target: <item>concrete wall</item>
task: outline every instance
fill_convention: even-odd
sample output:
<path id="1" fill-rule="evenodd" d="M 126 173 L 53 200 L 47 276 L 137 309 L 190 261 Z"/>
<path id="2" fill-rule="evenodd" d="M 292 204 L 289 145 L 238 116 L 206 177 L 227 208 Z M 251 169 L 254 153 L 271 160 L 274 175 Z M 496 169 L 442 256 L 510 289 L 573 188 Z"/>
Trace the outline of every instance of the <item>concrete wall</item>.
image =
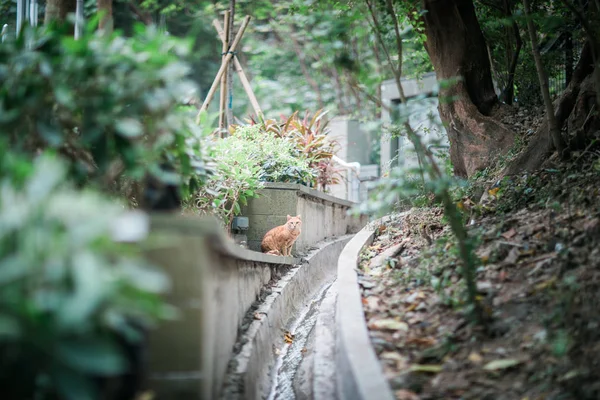
<path id="1" fill-rule="evenodd" d="M 147 387 L 154 391 L 158 398 L 173 399 L 217 399 L 222 389 L 226 370 L 237 339 L 238 330 L 247 311 L 257 299 L 261 290 L 271 279 L 273 273 L 283 267 L 290 267 L 300 261 L 289 257 L 276 257 L 250 251 L 237 246 L 222 234 L 215 221 L 188 217 L 156 216 L 151 220 L 152 246 L 147 252 L 148 259 L 163 268 L 171 278 L 173 287 L 167 301 L 178 308 L 181 314 L 177 320 L 161 324 L 159 328 L 151 334 L 149 351 Z"/>
<path id="2" fill-rule="evenodd" d="M 358 232 L 366 223 L 368 219 L 365 215 L 359 218 L 347 216 L 347 211 L 352 207 L 354 203 L 331 196 L 319 191 L 301 185 L 282 183 L 268 183 L 265 188 L 259 191 L 260 197 L 251 199 L 246 206 L 242 208 L 242 215 L 249 218 L 248 241 L 249 248 L 256 251 L 260 251 L 260 244 L 264 236 L 270 229 L 283 224 L 287 221 L 286 216 L 300 214 L 303 222 L 302 227 L 302 232 L 295 245 L 293 251 L 304 252 L 314 244 L 326 238 Z"/>
<path id="3" fill-rule="evenodd" d="M 338 142 L 340 147 L 336 155 L 346 162 L 357 162 L 361 164 L 368 164 L 370 157 L 370 145 L 368 133 L 361 129 L 359 121 L 341 116 L 339 116 L 332 119 L 329 125 L 330 131 L 329 136 Z"/>

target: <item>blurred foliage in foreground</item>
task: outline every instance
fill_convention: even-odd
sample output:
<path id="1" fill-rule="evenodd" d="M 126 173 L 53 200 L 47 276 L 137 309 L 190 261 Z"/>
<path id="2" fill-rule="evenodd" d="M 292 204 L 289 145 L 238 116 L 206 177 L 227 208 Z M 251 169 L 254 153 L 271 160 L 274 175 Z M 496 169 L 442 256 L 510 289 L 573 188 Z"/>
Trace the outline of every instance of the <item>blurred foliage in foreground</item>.
<path id="1" fill-rule="evenodd" d="M 148 175 L 166 183 L 181 185 L 184 195 L 195 189 L 205 176 L 200 145 L 200 130 L 178 106 L 196 95 L 196 86 L 187 78 L 191 68 L 179 58 L 189 54 L 191 41 L 166 36 L 152 27 L 145 28 L 139 24 L 133 37 L 125 38 L 116 33 L 107 37 L 94 34 L 92 22 L 81 39 L 75 40 L 69 35 L 67 26 L 26 30 L 16 41 L 7 41 L 0 46 L 0 79 L 3 83 L 0 89 L 0 129 L 9 139 L 11 148 L 30 154 L 46 149 L 55 149 L 69 164 L 69 175 L 79 184 L 90 184 L 112 192 L 122 191 L 123 181 L 139 182 Z M 167 172 L 161 167 L 167 161 L 174 171 Z M 131 195 L 139 201 L 140 193 Z"/>
<path id="2" fill-rule="evenodd" d="M 99 398 L 99 378 L 117 377 L 131 369 L 123 347 L 134 345 L 141 339 L 140 332 L 172 312 L 159 297 L 168 287 L 168 280 L 161 272 L 147 265 L 135 248 L 114 242 L 110 235 L 116 219 L 124 211 L 122 206 L 91 190 L 78 190 L 68 182 L 66 165 L 54 157 L 43 154 L 33 162 L 8 150 L 3 142 L 0 154 L 0 378 L 3 398 L 18 399 L 46 398 L 89 399 Z"/>

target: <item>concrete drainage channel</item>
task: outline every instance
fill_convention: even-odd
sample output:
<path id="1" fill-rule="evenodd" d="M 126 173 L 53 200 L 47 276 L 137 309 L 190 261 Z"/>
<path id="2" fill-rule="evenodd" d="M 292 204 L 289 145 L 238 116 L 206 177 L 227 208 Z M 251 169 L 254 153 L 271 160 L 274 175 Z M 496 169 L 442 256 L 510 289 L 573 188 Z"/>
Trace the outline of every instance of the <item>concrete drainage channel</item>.
<path id="1" fill-rule="evenodd" d="M 314 339 L 316 335 L 329 329 L 326 325 L 333 324 L 333 320 L 323 321 L 323 306 L 327 306 L 330 311 L 334 309 L 332 298 L 332 282 L 336 279 L 338 258 L 344 247 L 352 237 L 352 234 L 321 243 L 303 259 L 303 264 L 293 267 L 267 289 L 262 301 L 250 310 L 247 318 L 251 320 L 246 330 L 242 332 L 235 347 L 235 354 L 229 364 L 222 399 L 243 399 L 296 400 L 313 398 L 314 388 L 320 379 L 313 376 L 314 370 L 328 360 L 321 360 L 323 343 Z M 335 346 L 332 339 L 329 347 Z M 287 331 L 294 336 L 286 335 Z"/>
<path id="2" fill-rule="evenodd" d="M 258 306 L 252 309 L 248 317 L 254 318 L 238 341 L 237 350 L 229 365 L 223 399 L 310 400 L 392 400 L 393 396 L 370 341 L 363 311 L 356 270 L 361 250 L 372 242 L 374 235 L 373 227 L 379 224 L 381 220 L 369 224 L 355 236 L 347 236 L 323 243 L 305 259 L 307 263 L 292 268 L 275 283 L 270 292 Z"/>

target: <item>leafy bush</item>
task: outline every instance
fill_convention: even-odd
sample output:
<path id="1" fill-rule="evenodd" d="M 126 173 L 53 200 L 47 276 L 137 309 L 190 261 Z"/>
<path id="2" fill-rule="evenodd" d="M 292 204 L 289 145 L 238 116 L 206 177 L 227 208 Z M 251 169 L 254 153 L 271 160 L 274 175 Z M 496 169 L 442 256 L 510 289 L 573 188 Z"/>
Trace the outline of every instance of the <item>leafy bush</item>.
<path id="1" fill-rule="evenodd" d="M 169 311 L 158 296 L 167 288 L 168 281 L 162 273 L 146 265 L 131 248 L 116 244 L 108 237 L 112 224 L 124 208 L 91 191 L 77 191 L 64 182 L 67 168 L 55 159 L 42 155 L 33 165 L 2 148 L 0 154 L 0 377 L 4 397 L 24 399 L 39 398 L 94 399 L 99 397 L 96 377 L 116 377 L 129 369 L 122 347 L 117 344 L 116 337 L 134 343 L 139 339 L 137 327 L 147 327 Z"/>
<path id="2" fill-rule="evenodd" d="M 249 121 L 251 125 L 259 125 L 262 132 L 269 132 L 280 138 L 290 141 L 295 144 L 298 153 L 307 158 L 310 167 L 316 171 L 315 179 L 306 184 L 312 187 L 316 186 L 325 192 L 328 186 L 339 182 L 339 170 L 333 166 L 332 158 L 337 150 L 338 143 L 329 137 L 329 130 L 324 119 L 326 112 L 319 110 L 311 117 L 308 111 L 302 120 L 298 115 L 298 112 L 293 113 L 290 117 L 282 117 L 280 123 L 273 119 L 263 120 L 257 123 L 253 120 Z"/>
<path id="3" fill-rule="evenodd" d="M 252 126 L 247 125 L 238 127 L 231 136 L 223 139 L 217 138 L 208 146 L 210 156 L 215 162 L 214 172 L 209 178 L 205 186 L 196 194 L 194 207 L 205 212 L 214 211 L 228 226 L 235 215 L 240 214 L 241 206 L 246 204 L 248 199 L 256 196 L 256 191 L 262 187 L 264 182 L 282 182 L 308 184 L 314 180 L 316 172 L 310 167 L 308 158 L 303 156 L 291 141 L 278 138 L 273 133 L 264 131 L 257 125 Z"/>
<path id="4" fill-rule="evenodd" d="M 193 95 L 196 86 L 187 78 L 191 68 L 179 59 L 189 53 L 191 42 L 163 35 L 150 27 L 146 29 L 138 27 L 134 37 L 125 38 L 115 34 L 111 36 L 97 36 L 91 25 L 80 39 L 74 40 L 64 27 L 42 31 L 29 28 L 15 40 L 3 43 L 0 49 L 0 130 L 9 139 L 12 146 L 34 153 L 40 149 L 54 148 L 70 163 L 70 173 L 80 183 L 93 182 L 114 190 L 113 181 L 124 174 L 134 181 L 138 181 L 148 173 L 162 180 L 192 185 L 205 176 L 204 166 L 198 152 L 200 133 L 193 120 L 178 109 L 184 97 Z M 175 166 L 175 173 L 166 173 L 160 168 L 165 161 Z"/>

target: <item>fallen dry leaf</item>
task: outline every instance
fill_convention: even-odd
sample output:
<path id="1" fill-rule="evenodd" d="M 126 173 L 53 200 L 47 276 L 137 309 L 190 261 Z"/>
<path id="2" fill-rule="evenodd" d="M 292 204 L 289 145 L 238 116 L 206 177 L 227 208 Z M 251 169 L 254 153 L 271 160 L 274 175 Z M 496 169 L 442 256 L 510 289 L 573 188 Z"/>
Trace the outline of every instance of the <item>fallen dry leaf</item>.
<path id="1" fill-rule="evenodd" d="M 488 194 L 491 196 L 496 196 L 496 195 L 500 189 L 500 187 L 495 187 L 497 188 L 493 188 L 488 190 Z"/>
<path id="2" fill-rule="evenodd" d="M 379 357 L 383 360 L 386 360 L 394 362 L 395 364 L 396 369 L 401 370 L 406 368 L 408 364 L 408 359 L 400 354 L 396 352 L 392 351 L 388 351 L 390 352 L 385 352 L 381 353 Z"/>
<path id="3" fill-rule="evenodd" d="M 414 344 L 420 346 L 430 347 L 436 344 L 437 343 L 436 339 L 429 337 L 411 337 L 413 338 L 409 338 L 406 340 L 406 344 Z"/>
<path id="4" fill-rule="evenodd" d="M 470 361 L 475 364 L 479 364 L 483 361 L 483 357 L 479 354 L 476 352 L 471 352 L 468 357 L 469 361 Z"/>
<path id="5" fill-rule="evenodd" d="M 516 359 L 498 359 L 500 360 L 495 360 L 488 363 L 483 367 L 484 370 L 489 371 L 494 371 L 506 369 L 513 367 L 521 363 L 523 361 Z"/>
<path id="6" fill-rule="evenodd" d="M 295 336 L 288 331 L 287 330 L 284 334 L 284 338 L 285 342 L 289 344 L 293 343 L 294 337 Z"/>
<path id="7" fill-rule="evenodd" d="M 513 237 L 517 234 L 516 230 L 513 228 L 512 227 L 509 231 L 505 232 L 502 234 L 500 235 L 506 239 L 509 239 Z"/>
<path id="8" fill-rule="evenodd" d="M 420 400 L 419 396 L 413 392 L 408 390 L 401 389 L 394 392 L 394 393 L 396 400 Z"/>
<path id="9" fill-rule="evenodd" d="M 408 331 L 409 328 L 407 324 L 404 322 L 389 318 L 374 320 L 369 321 L 368 325 L 370 329 L 379 330 L 393 330 Z"/>
<path id="10" fill-rule="evenodd" d="M 555 283 L 557 279 L 556 277 L 553 277 L 543 282 L 536 285 L 535 286 L 535 291 L 540 291 L 545 289 L 551 286 Z"/>

